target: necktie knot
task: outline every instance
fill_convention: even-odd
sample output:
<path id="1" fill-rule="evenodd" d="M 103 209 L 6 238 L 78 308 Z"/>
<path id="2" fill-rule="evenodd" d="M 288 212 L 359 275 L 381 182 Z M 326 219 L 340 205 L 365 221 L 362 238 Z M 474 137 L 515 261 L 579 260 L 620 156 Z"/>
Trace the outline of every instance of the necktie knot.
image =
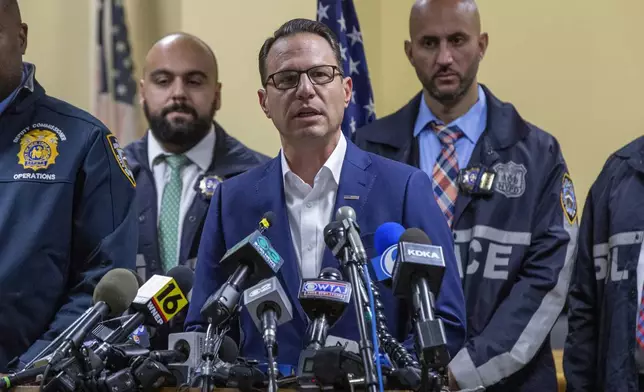
<path id="1" fill-rule="evenodd" d="M 176 170 L 180 169 L 184 166 L 189 162 L 189 160 L 185 155 L 181 154 L 177 155 L 167 155 L 165 158 L 166 163 L 172 170 Z"/>
<path id="2" fill-rule="evenodd" d="M 437 136 L 443 145 L 452 145 L 465 134 L 456 126 L 448 127 L 442 124 L 432 121 L 430 124 L 431 129 L 435 132 Z"/>

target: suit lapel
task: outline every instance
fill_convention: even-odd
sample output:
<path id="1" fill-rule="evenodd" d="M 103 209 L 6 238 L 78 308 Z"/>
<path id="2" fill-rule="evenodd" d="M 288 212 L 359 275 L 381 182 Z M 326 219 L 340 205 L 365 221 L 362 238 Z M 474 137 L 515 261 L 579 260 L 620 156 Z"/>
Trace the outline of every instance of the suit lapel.
<path id="1" fill-rule="evenodd" d="M 262 178 L 257 182 L 255 192 L 256 204 L 260 218 L 265 212 L 272 211 L 275 215 L 275 221 L 272 227 L 265 232 L 273 247 L 285 261 L 278 273 L 278 277 L 283 287 L 288 293 L 290 298 L 294 300 L 292 304 L 299 314 L 302 320 L 308 320 L 297 299 L 301 280 L 301 276 L 293 243 L 286 207 L 281 166 L 281 156 L 276 157 L 267 166 Z"/>
<path id="2" fill-rule="evenodd" d="M 338 209 L 343 206 L 350 206 L 355 210 L 357 218 L 363 216 L 364 207 L 375 179 L 375 175 L 366 171 L 371 162 L 370 156 L 347 139 L 347 149 L 340 176 L 340 182 L 338 189 L 334 208 L 332 212 L 331 221 L 335 221 L 335 214 Z M 339 268 L 339 263 L 330 250 L 326 246 L 322 262 L 322 268 L 330 267 Z"/>

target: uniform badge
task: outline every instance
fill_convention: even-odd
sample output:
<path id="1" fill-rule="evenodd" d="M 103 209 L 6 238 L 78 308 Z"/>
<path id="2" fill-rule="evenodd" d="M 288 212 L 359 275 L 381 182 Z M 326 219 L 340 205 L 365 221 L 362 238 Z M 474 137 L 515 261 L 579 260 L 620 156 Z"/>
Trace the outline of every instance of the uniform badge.
<path id="1" fill-rule="evenodd" d="M 112 151 L 117 162 L 121 170 L 126 177 L 135 188 L 136 186 L 136 182 L 133 174 L 127 163 L 127 159 L 124 152 L 121 147 L 115 135 L 111 134 L 106 136 Z"/>
<path id="2" fill-rule="evenodd" d="M 492 193 L 492 188 L 496 174 L 496 173 L 487 170 L 483 167 L 477 166 L 461 170 L 458 177 L 457 182 L 459 187 L 462 192 L 475 195 L 488 195 Z"/>
<path id="3" fill-rule="evenodd" d="M 27 132 L 20 138 L 20 149 L 18 155 L 18 162 L 25 169 L 29 169 L 35 171 L 46 169 L 51 165 L 55 163 L 55 159 L 59 155 L 57 149 L 59 139 L 55 133 L 49 130 L 39 129 L 35 129 Z"/>
<path id="4" fill-rule="evenodd" d="M 214 193 L 216 188 L 224 180 L 220 177 L 215 175 L 210 175 L 206 174 L 201 176 L 200 176 L 197 182 L 197 186 L 200 193 L 206 200 L 210 200 Z"/>
<path id="5" fill-rule="evenodd" d="M 560 198 L 561 205 L 568 221 L 570 224 L 574 224 L 576 220 L 577 216 L 577 204 L 572 180 L 568 174 L 569 173 L 565 173 L 562 180 L 562 186 Z"/>
<path id="6" fill-rule="evenodd" d="M 526 187 L 526 178 L 527 170 L 523 164 L 517 164 L 511 161 L 504 163 L 499 163 L 494 165 L 493 169 L 496 173 L 496 177 L 495 190 L 508 198 L 516 198 L 520 197 L 524 194 Z"/>

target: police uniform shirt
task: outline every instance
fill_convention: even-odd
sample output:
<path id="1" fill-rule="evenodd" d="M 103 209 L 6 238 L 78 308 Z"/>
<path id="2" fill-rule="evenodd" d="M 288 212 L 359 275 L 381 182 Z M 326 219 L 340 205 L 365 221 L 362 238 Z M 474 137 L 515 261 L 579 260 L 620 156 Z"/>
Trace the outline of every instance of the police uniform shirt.
<path id="1" fill-rule="evenodd" d="M 181 169 L 182 187 L 179 215 L 179 222 L 177 243 L 181 245 L 182 232 L 182 228 L 185 217 L 197 193 L 195 186 L 196 182 L 200 175 L 204 174 L 211 165 L 216 138 L 213 126 L 204 138 L 198 143 L 184 154 L 190 161 Z M 149 165 L 152 170 L 154 178 L 157 196 L 157 226 L 161 215 L 161 204 L 165 185 L 169 182 L 171 173 L 163 157 L 167 155 L 171 155 L 164 150 L 152 132 L 148 132 L 148 153 Z M 177 259 L 179 256 L 180 246 L 177 246 Z"/>
<path id="2" fill-rule="evenodd" d="M 465 135 L 457 140 L 454 144 L 458 161 L 459 169 L 465 169 L 470 159 L 472 153 L 479 138 L 486 128 L 487 122 L 487 106 L 485 93 L 480 85 L 478 87 L 478 100 L 467 112 L 447 125 L 448 127 L 457 126 Z M 427 173 L 431 179 L 433 176 L 433 170 L 442 148 L 441 142 L 438 137 L 431 129 L 429 125 L 432 120 L 442 124 L 432 112 L 427 105 L 424 94 L 421 94 L 421 100 L 418 113 L 414 127 L 414 131 L 413 135 L 418 139 L 419 151 L 419 163 L 420 169 Z"/>

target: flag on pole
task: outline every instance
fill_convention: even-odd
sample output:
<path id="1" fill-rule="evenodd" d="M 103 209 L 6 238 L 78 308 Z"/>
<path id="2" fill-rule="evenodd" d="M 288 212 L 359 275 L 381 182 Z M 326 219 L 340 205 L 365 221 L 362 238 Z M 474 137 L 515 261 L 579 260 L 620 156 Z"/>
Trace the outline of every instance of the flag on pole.
<path id="1" fill-rule="evenodd" d="M 125 12 L 122 0 L 96 0 L 97 20 L 96 50 L 97 60 L 97 87 L 94 99 L 94 115 L 105 124 L 118 139 L 121 145 L 124 146 L 137 139 L 139 123 L 138 115 L 139 111 L 136 104 L 137 86 L 134 76 L 134 66 L 131 56 L 131 47 L 129 41 Z"/>
<path id="2" fill-rule="evenodd" d="M 358 128 L 376 119 L 373 95 L 369 77 L 362 35 L 354 5 L 352 0 L 318 0 L 317 9 L 317 20 L 327 25 L 336 35 L 340 45 L 344 75 L 353 78 L 353 89 L 351 101 L 345 112 L 342 127 L 344 133 L 349 137 Z"/>

